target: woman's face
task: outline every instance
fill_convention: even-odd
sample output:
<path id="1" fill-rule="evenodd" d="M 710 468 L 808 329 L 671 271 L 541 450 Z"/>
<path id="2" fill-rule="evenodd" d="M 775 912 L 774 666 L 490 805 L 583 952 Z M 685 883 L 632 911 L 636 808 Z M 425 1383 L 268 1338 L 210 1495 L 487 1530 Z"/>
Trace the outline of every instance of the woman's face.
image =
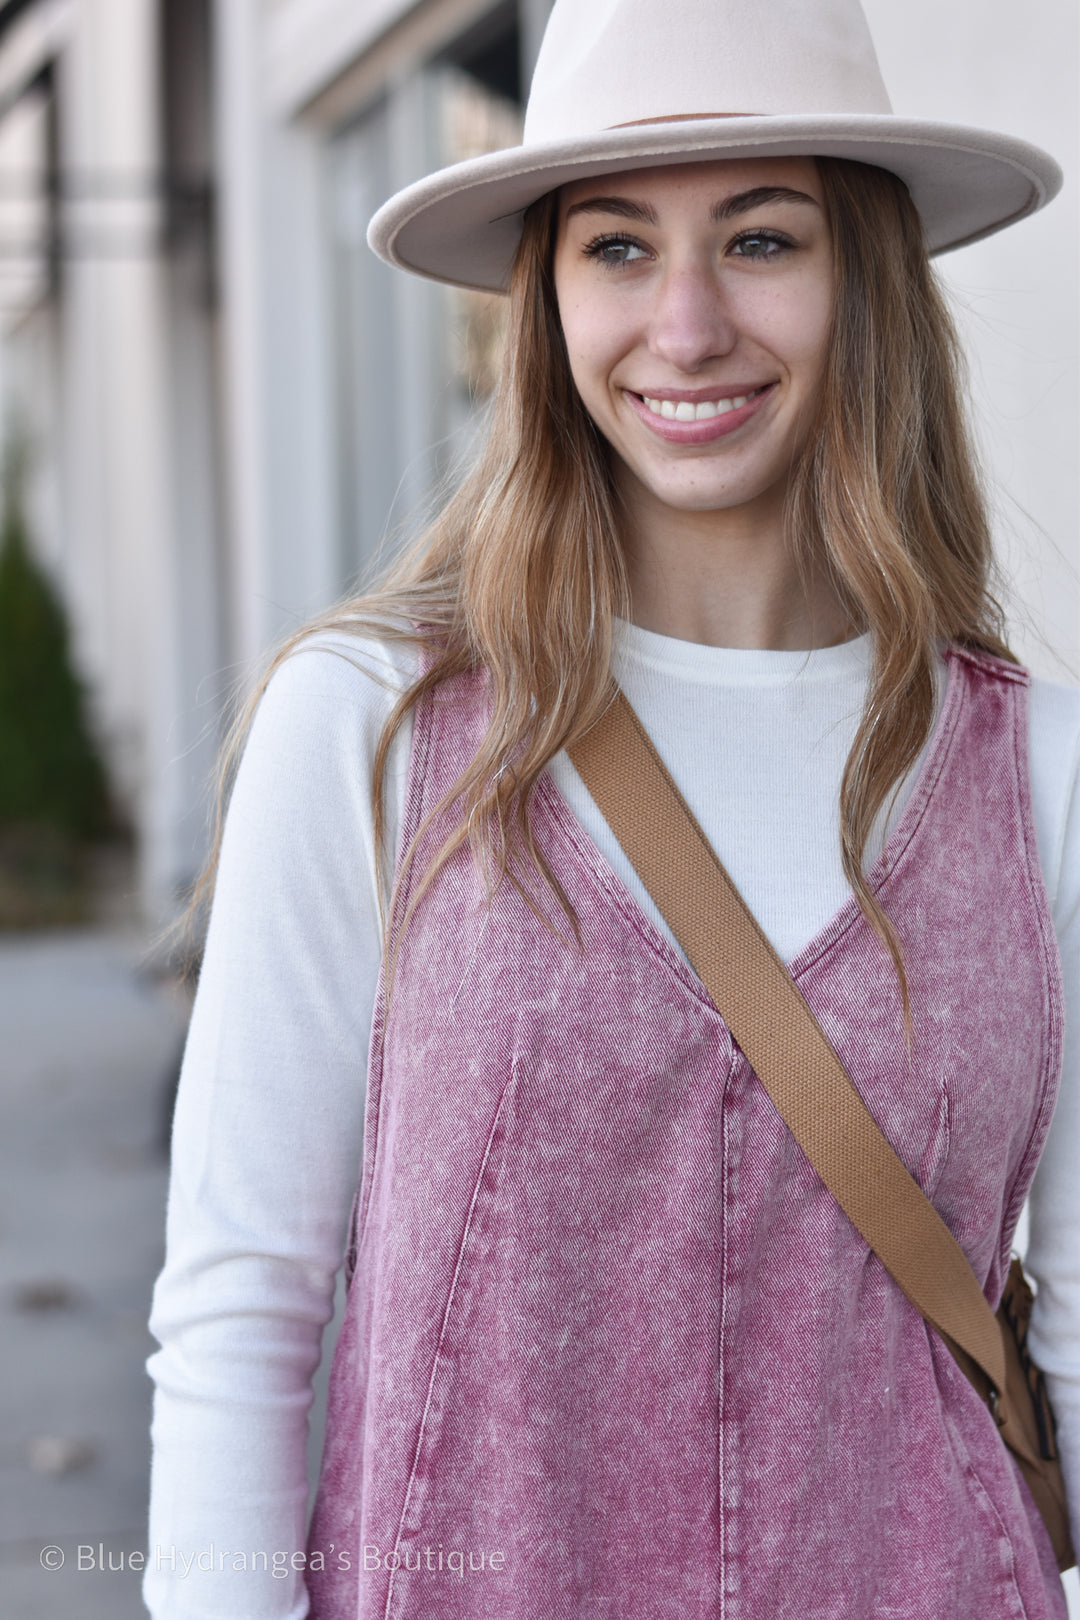
<path id="1" fill-rule="evenodd" d="M 821 181 L 810 157 L 694 163 L 590 178 L 567 185 L 560 194 L 554 273 L 560 316 L 574 379 L 588 413 L 622 460 L 622 487 L 635 481 L 668 507 L 704 512 L 756 503 L 774 508 L 810 427 L 824 369 L 834 302 L 832 254 Z"/>

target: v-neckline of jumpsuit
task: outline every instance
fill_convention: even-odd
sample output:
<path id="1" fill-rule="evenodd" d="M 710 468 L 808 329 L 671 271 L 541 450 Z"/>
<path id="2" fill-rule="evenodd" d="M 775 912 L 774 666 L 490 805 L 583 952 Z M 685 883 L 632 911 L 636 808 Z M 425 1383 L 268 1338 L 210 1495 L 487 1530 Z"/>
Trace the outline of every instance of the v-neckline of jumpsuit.
<path id="1" fill-rule="evenodd" d="M 956 677 L 956 649 L 946 648 L 946 674 L 933 730 L 909 797 L 895 825 L 888 833 L 881 852 L 866 874 L 869 887 L 876 894 L 889 875 L 908 854 L 919 833 L 936 784 L 946 766 L 964 696 L 961 682 Z M 699 996 L 708 999 L 700 980 L 681 951 L 656 926 L 579 821 L 549 773 L 542 774 L 536 789 L 564 834 L 573 842 L 580 855 L 597 869 L 619 910 L 631 916 L 636 929 L 643 935 L 668 969 L 684 980 L 689 976 Z M 834 946 L 862 914 L 856 898 L 850 893 L 824 924 L 784 963 L 795 982 Z M 723 851 L 717 848 L 717 856 L 723 861 Z"/>

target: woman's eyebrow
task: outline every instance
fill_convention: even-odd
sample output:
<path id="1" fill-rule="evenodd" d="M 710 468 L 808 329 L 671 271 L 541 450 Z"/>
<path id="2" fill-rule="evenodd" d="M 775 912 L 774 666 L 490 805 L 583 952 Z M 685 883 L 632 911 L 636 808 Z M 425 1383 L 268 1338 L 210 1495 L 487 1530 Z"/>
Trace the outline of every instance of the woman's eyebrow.
<path id="1" fill-rule="evenodd" d="M 643 223 L 654 225 L 658 224 L 658 217 L 651 205 L 639 203 L 623 197 L 598 196 L 584 199 L 569 206 L 565 218 L 567 219 L 579 212 L 599 212 L 613 214 Z"/>
<path id="2" fill-rule="evenodd" d="M 714 205 L 709 215 L 713 222 L 719 223 L 767 204 L 781 202 L 807 204 L 815 208 L 820 206 L 812 196 L 794 188 L 782 187 L 759 187 L 735 194 Z M 652 205 L 619 196 L 596 196 L 583 199 L 569 206 L 565 215 L 566 220 L 578 213 L 606 213 L 654 226 L 659 223 L 659 217 Z"/>
<path id="3" fill-rule="evenodd" d="M 816 208 L 820 206 L 814 198 L 808 194 L 792 188 L 782 187 L 760 187 L 735 194 L 713 207 L 710 217 L 717 222 L 722 222 L 732 217 L 771 203 L 783 202 L 805 204 Z"/>

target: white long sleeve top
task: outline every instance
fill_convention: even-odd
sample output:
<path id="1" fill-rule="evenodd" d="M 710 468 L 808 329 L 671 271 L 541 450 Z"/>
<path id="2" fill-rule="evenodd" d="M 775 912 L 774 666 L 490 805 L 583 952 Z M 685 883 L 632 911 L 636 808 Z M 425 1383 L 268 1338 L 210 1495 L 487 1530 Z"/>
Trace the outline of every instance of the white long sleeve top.
<path id="1" fill-rule="evenodd" d="M 308 1612 L 300 1554 L 305 1547 L 307 1414 L 360 1167 L 368 1044 L 381 952 L 370 788 L 375 747 L 389 709 L 415 670 L 411 648 L 326 633 L 310 640 L 276 671 L 253 723 L 230 805 L 204 962 L 192 1018 L 175 1115 L 165 1263 L 155 1288 L 150 1326 L 161 1347 L 147 1362 L 155 1387 L 149 1552 L 143 1595 L 155 1620 L 298 1620 Z M 810 653 L 714 648 L 621 625 L 614 671 L 698 819 L 780 956 L 789 961 L 848 898 L 837 835 L 839 783 L 867 688 L 869 638 Z M 1050 1138 L 1031 1196 L 1028 1265 L 1038 1287 L 1031 1348 L 1048 1376 L 1070 1490 L 1074 1540 L 1080 1545 L 1080 895 L 1080 690 L 1035 679 L 1030 698 L 1031 776 L 1036 842 L 1063 959 L 1067 1000 L 1065 1074 Z M 658 928 L 667 928 L 564 754 L 548 767 L 575 815 Z M 387 805 L 392 833 L 400 827 L 411 731 L 406 723 L 391 754 Z M 918 774 L 917 762 L 891 814 L 898 816 Z M 872 863 L 888 830 L 879 823 L 866 857 Z"/>

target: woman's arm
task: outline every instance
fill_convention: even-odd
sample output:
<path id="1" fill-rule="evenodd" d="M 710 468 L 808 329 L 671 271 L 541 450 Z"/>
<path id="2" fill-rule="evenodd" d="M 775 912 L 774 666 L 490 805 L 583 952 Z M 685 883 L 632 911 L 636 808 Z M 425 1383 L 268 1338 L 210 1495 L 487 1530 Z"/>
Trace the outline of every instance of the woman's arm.
<path id="1" fill-rule="evenodd" d="M 332 1315 L 334 1285 L 360 1165 L 368 1042 L 380 957 L 370 785 L 375 744 L 412 654 L 371 644 L 335 637 L 352 661 L 330 650 L 325 636 L 292 656 L 276 673 L 257 712 L 232 796 L 204 961 L 181 1076 L 174 1126 L 165 1265 L 156 1285 L 150 1326 L 162 1347 L 147 1362 L 155 1384 L 149 1551 L 144 1597 L 155 1619 L 296 1620 L 308 1611 L 303 1579 L 287 1561 L 305 1546 L 307 1418 L 324 1325 Z M 398 828 L 410 731 L 406 726 L 395 745 L 387 806 L 392 830 Z M 379 667 L 387 686 L 364 672 Z"/>
<path id="2" fill-rule="evenodd" d="M 1074 1544 L 1080 1548 L 1080 691 L 1035 681 L 1031 698 L 1032 790 L 1041 862 L 1052 906 L 1063 965 L 1066 1013 L 1064 1064 L 1060 1094 L 1050 1134 L 1030 1196 L 1030 1237 L 1026 1262 L 1038 1289 L 1029 1336 L 1032 1355 L 1045 1372 L 1058 1423 Z"/>

